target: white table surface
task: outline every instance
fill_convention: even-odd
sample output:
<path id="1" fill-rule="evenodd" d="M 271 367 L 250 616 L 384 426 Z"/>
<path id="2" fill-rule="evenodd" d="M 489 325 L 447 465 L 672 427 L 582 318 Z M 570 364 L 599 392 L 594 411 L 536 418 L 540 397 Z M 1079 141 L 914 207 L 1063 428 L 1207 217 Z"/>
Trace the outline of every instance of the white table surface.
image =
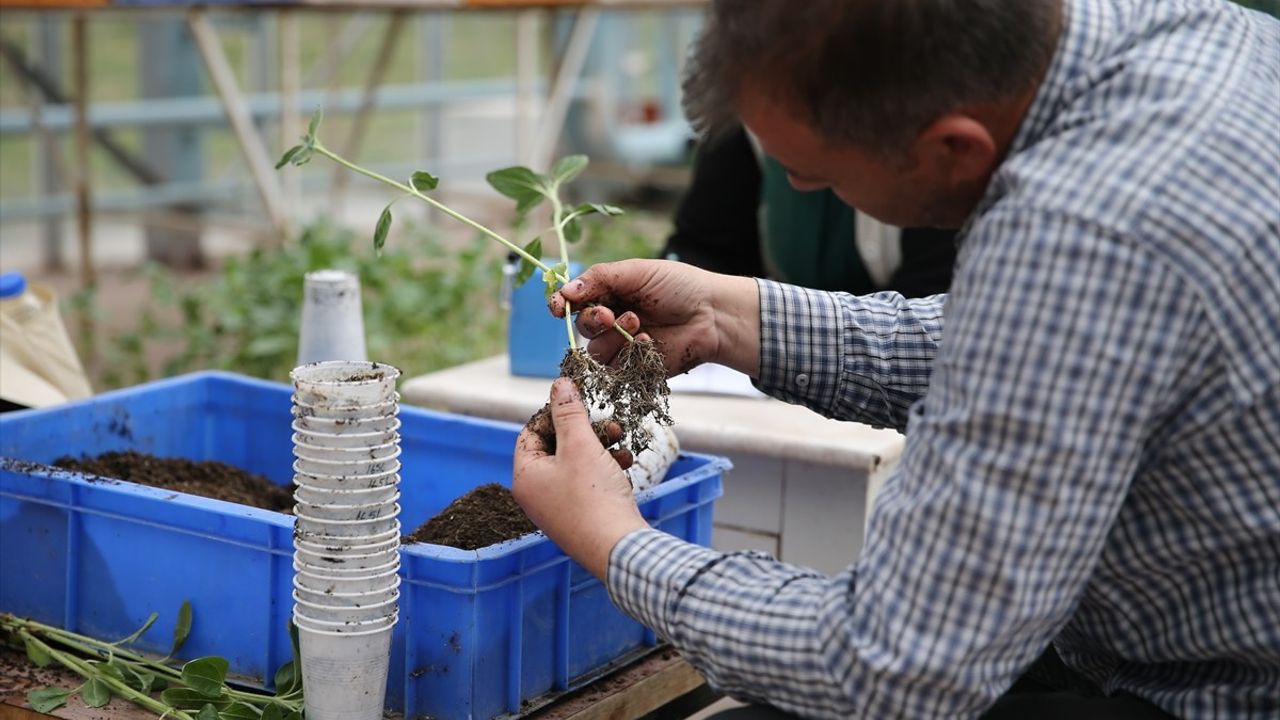
<path id="1" fill-rule="evenodd" d="M 675 432 L 683 448 L 726 455 L 749 453 L 851 469 L 873 474 L 896 461 L 903 450 L 903 437 L 895 431 L 824 418 L 804 407 L 773 400 L 674 392 L 669 403 Z M 511 376 L 505 354 L 405 380 L 400 390 L 405 403 L 487 418 L 523 422 L 547 401 L 551 380 Z"/>

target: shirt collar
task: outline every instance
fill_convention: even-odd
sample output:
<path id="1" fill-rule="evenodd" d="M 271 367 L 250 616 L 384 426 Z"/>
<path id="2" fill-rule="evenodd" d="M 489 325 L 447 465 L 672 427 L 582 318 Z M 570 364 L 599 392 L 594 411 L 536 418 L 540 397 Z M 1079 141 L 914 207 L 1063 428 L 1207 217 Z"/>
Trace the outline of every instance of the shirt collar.
<path id="1" fill-rule="evenodd" d="M 1055 119 L 1069 100 L 1071 84 L 1077 82 L 1090 57 L 1098 50 L 1105 25 L 1109 20 L 1102 0 L 1064 0 L 1062 10 L 1063 14 L 1058 42 L 1048 69 L 1037 90 L 1032 102 L 1022 120 L 1005 156 L 1005 162 L 1034 145 L 1048 134 Z M 978 218 L 1005 193 L 996 170 L 983 198 L 961 229 L 959 237 L 964 238 Z"/>

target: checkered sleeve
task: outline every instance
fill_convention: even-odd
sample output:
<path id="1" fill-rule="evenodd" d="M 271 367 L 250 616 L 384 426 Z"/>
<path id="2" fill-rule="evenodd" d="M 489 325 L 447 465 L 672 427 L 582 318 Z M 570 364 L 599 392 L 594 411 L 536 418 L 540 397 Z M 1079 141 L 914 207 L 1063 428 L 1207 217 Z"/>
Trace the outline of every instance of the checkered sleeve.
<path id="1" fill-rule="evenodd" d="M 1139 245 L 1104 236 L 1068 217 L 999 213 L 976 232 L 975 270 L 956 286 L 949 302 L 949 327 L 964 330 L 938 350 L 929 396 L 911 407 L 905 456 L 874 506 L 863 556 L 842 574 L 831 578 L 754 553 L 717 553 L 648 529 L 628 535 L 612 551 L 607 582 L 616 604 L 666 637 L 718 688 L 735 696 L 766 703 L 805 717 L 974 717 L 988 707 L 1044 648 L 1070 617 L 1091 576 L 1144 449 L 1141 428 L 1150 427 L 1164 402 L 1193 328 L 1203 319 L 1192 293 L 1184 292 L 1176 275 L 1145 255 Z M 811 307 L 831 318 L 852 302 L 856 317 L 863 301 L 822 295 Z M 845 378 L 831 377 L 828 394 L 850 390 Z M 770 288 L 776 298 L 815 297 Z"/>
<path id="2" fill-rule="evenodd" d="M 786 401 L 807 406 L 825 416 L 903 430 L 909 407 L 928 387 L 931 363 L 941 336 L 944 295 L 909 300 L 892 291 L 857 297 L 846 294 L 811 290 L 758 279 L 761 308 L 761 374 L 757 384 L 764 392 Z"/>

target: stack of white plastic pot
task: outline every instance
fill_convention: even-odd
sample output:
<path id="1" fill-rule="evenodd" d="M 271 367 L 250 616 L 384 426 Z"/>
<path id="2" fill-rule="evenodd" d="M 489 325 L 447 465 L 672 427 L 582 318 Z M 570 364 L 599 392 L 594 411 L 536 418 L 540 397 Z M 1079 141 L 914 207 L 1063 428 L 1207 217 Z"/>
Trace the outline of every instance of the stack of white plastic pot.
<path id="1" fill-rule="evenodd" d="M 394 386 L 400 371 L 389 365 L 359 361 L 325 361 L 300 366 L 293 371 L 295 482 L 294 620 L 299 632 L 307 720 L 374 720 L 382 715 L 393 627 L 398 618 L 400 533 L 398 399 Z"/>

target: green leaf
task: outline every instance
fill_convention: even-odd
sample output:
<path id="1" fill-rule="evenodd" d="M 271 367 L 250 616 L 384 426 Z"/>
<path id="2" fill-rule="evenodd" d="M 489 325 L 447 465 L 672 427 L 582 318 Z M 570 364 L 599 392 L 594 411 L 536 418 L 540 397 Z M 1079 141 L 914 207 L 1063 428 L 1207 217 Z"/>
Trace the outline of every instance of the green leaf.
<path id="1" fill-rule="evenodd" d="M 283 720 L 303 720 L 303 716 L 300 710 L 291 710 L 288 714 Z"/>
<path id="2" fill-rule="evenodd" d="M 110 702 L 111 696 L 111 691 L 105 682 L 99 678 L 90 678 L 81 691 L 81 696 L 87 706 L 93 708 L 101 707 Z"/>
<path id="3" fill-rule="evenodd" d="M 563 275 L 567 274 L 568 267 L 566 263 L 562 262 L 553 266 L 550 271 L 544 271 L 543 276 L 543 280 L 545 284 L 545 295 L 548 302 L 558 287 L 556 274 Z"/>
<path id="4" fill-rule="evenodd" d="M 129 666 L 125 666 L 124 679 L 128 686 L 143 693 L 149 694 L 153 689 L 156 679 L 155 675 L 144 670 L 140 670 Z"/>
<path id="5" fill-rule="evenodd" d="M 171 657 L 177 653 L 185 642 L 190 633 L 192 625 L 192 608 L 189 600 L 184 600 L 180 608 L 173 632 L 173 644 L 169 655 Z"/>
<path id="6" fill-rule="evenodd" d="M 207 697 L 215 698 L 221 696 L 229 664 L 225 658 L 211 656 L 193 660 L 185 664 L 181 671 L 182 681 L 191 689 Z"/>
<path id="7" fill-rule="evenodd" d="M 64 704 L 73 691 L 56 688 L 43 688 L 27 692 L 26 700 L 35 711 L 42 713 L 48 713 Z"/>
<path id="8" fill-rule="evenodd" d="M 222 708 L 228 707 L 232 702 L 225 698 L 214 699 L 188 688 L 175 687 L 164 690 L 161 694 L 161 700 L 165 703 L 178 709 L 189 710 L 197 710 L 207 704 Z"/>
<path id="9" fill-rule="evenodd" d="M 521 287 L 533 274 L 537 267 L 534 263 L 521 256 L 521 263 L 513 281 L 516 288 Z M 541 258 L 542 250 L 541 238 L 535 238 L 526 245 L 523 249 L 531 256 L 535 258 Z"/>
<path id="10" fill-rule="evenodd" d="M 133 642 L 143 635 L 144 633 L 152 627 L 159 617 L 158 613 L 152 612 L 142 626 L 134 632 L 125 638 L 110 644 L 116 646 L 125 645 Z"/>
<path id="11" fill-rule="evenodd" d="M 413 188 L 418 191 L 424 193 L 435 189 L 439 183 L 439 178 L 425 171 L 415 171 L 412 176 L 410 183 Z"/>
<path id="12" fill-rule="evenodd" d="M 274 168 L 279 170 L 292 161 L 304 149 L 303 145 L 296 145 L 285 152 Z"/>
<path id="13" fill-rule="evenodd" d="M 295 669 L 295 665 L 293 661 L 289 661 L 280 666 L 276 672 L 274 678 L 274 684 L 277 696 L 289 694 L 294 688 L 295 680 L 297 676 Z"/>
<path id="14" fill-rule="evenodd" d="M 588 156 L 579 154 L 577 155 L 572 155 L 561 158 L 554 166 L 552 170 L 552 175 L 553 181 L 557 186 L 570 182 L 580 174 L 588 165 Z"/>
<path id="15" fill-rule="evenodd" d="M 568 221 L 563 227 L 563 236 L 566 242 L 572 244 L 576 243 L 581 240 L 582 234 L 582 227 L 579 221 L 575 218 Z"/>
<path id="16" fill-rule="evenodd" d="M 600 214 L 607 216 L 620 216 L 626 213 L 624 210 L 618 207 L 606 204 L 594 203 L 582 203 L 574 208 L 573 212 L 580 215 Z"/>
<path id="17" fill-rule="evenodd" d="M 126 682 L 126 677 L 122 667 L 113 660 L 105 663 L 91 663 L 104 675 L 121 682 Z"/>
<path id="18" fill-rule="evenodd" d="M 310 145 L 306 145 L 301 148 L 298 154 L 293 157 L 292 161 L 294 165 L 299 167 L 308 163 L 312 159 L 314 151 Z"/>
<path id="19" fill-rule="evenodd" d="M 549 192 L 545 179 L 527 167 L 515 166 L 491 172 L 486 175 L 486 179 L 492 187 L 500 193 L 517 201 L 517 213 L 523 215 L 543 201 Z"/>
<path id="20" fill-rule="evenodd" d="M 314 142 L 315 137 L 321 124 L 323 116 L 323 110 L 318 108 L 314 113 L 309 123 L 307 137 Z"/>
<path id="21" fill-rule="evenodd" d="M 33 663 L 40 667 L 48 667 L 53 661 L 52 657 L 40 642 L 31 637 L 25 637 L 24 642 L 27 656 Z"/>
<path id="22" fill-rule="evenodd" d="M 282 720 L 280 708 L 274 704 L 268 704 L 263 709 L 261 720 Z"/>
<path id="23" fill-rule="evenodd" d="M 252 707 L 246 703 L 241 702 L 237 702 L 218 713 L 218 717 L 222 720 L 259 720 L 262 716 Z"/>
<path id="24" fill-rule="evenodd" d="M 165 690 L 169 685 L 168 680 L 162 676 L 155 675 L 151 675 L 148 673 L 139 673 L 139 678 L 151 678 L 151 691 L 153 692 Z"/>
<path id="25" fill-rule="evenodd" d="M 374 245 L 376 252 L 381 253 L 386 241 L 387 236 L 392 222 L 391 205 L 387 205 L 383 210 L 377 222 L 374 237 Z"/>
<path id="26" fill-rule="evenodd" d="M 201 707 L 195 716 L 196 720 L 219 720 L 219 710 L 211 703 L 207 703 Z"/>

